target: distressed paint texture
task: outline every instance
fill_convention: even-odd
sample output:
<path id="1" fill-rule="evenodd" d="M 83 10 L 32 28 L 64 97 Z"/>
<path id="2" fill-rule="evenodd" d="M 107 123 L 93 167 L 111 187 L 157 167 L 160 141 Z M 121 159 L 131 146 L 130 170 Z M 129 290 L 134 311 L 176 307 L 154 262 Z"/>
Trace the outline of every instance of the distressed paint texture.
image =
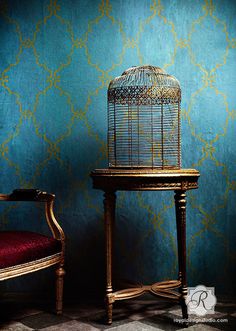
<path id="1" fill-rule="evenodd" d="M 201 173 L 198 190 L 188 194 L 187 226 L 188 230 L 188 275 L 189 285 L 203 284 L 216 287 L 216 294 L 235 295 L 236 225 L 236 55 L 236 1 L 132 0 L 99 1 L 95 0 L 10 1 L 1 1 L 0 26 L 1 47 L 0 52 L 0 163 L 1 170 L 0 192 L 8 192 L 17 187 L 36 187 L 55 193 L 57 198 L 56 213 L 67 235 L 67 292 L 69 296 L 89 286 L 91 291 L 102 290 L 104 274 L 102 200 L 102 193 L 92 190 L 90 171 L 107 165 L 106 142 L 107 121 L 106 94 L 109 81 L 132 65 L 148 64 L 160 66 L 178 78 L 182 87 L 182 153 L 183 167 L 196 167 Z M 149 283 L 167 278 L 175 278 L 177 273 L 175 227 L 173 193 L 129 193 L 118 193 L 116 241 L 116 273 L 118 277 Z M 0 212 L 2 229 L 18 227 L 46 231 L 45 224 L 37 219 L 43 210 L 39 207 L 35 209 L 27 204 L 23 206 L 2 204 Z M 10 282 L 7 288 L 20 290 L 30 281 L 33 289 L 47 289 L 49 276 L 42 275 Z"/>

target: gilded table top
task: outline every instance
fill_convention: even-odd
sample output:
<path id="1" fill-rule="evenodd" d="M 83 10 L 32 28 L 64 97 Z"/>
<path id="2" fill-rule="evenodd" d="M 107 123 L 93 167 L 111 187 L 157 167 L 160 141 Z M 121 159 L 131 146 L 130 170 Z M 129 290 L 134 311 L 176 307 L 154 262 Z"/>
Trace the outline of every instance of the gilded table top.
<path id="1" fill-rule="evenodd" d="M 185 190 L 194 189 L 198 188 L 198 179 L 200 175 L 199 171 L 194 169 L 163 170 L 158 169 L 113 169 L 110 168 L 106 169 L 96 169 L 90 173 L 93 180 L 93 186 L 95 189 L 110 190 L 178 190 Z"/>

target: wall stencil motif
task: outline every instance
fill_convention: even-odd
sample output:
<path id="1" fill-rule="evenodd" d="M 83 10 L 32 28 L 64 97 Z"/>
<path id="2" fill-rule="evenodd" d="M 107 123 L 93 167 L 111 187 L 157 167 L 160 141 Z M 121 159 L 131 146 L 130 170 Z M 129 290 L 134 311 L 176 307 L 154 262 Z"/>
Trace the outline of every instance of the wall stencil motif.
<path id="1" fill-rule="evenodd" d="M 0 0 L 0 35 L 1 39 L 0 58 L 0 161 L 1 172 L 0 191 L 6 193 L 17 187 L 26 188 L 36 187 L 56 193 L 57 201 L 55 209 L 67 235 L 68 291 L 77 283 L 79 273 L 82 282 L 90 283 L 95 272 L 98 276 L 93 288 L 100 286 L 103 275 L 103 235 L 102 194 L 92 190 L 90 171 L 107 165 L 106 135 L 107 131 L 107 86 L 112 79 L 131 66 L 149 64 L 163 68 L 180 80 L 182 93 L 181 119 L 182 135 L 182 166 L 187 168 L 194 167 L 200 171 L 199 190 L 188 195 L 187 237 L 188 247 L 188 285 L 193 286 L 200 283 L 216 287 L 216 293 L 235 295 L 236 251 L 235 243 L 236 235 L 236 74 L 236 2 L 228 0 L 132 0 L 128 1 L 122 0 L 41 0 Z M 174 203 L 171 195 L 166 192 L 154 194 L 133 192 L 118 194 L 117 244 L 121 253 L 117 257 L 117 269 L 122 270 L 121 279 L 136 277 L 137 281 L 148 283 L 177 275 Z M 16 203 L 9 206 L 2 204 L 0 208 L 1 228 L 22 227 L 16 220 L 19 213 L 32 213 L 26 206 L 22 211 Z M 38 223 L 38 229 L 44 231 L 43 225 Z M 16 282 L 8 288 L 21 286 Z M 23 226 L 31 229 L 31 222 Z"/>

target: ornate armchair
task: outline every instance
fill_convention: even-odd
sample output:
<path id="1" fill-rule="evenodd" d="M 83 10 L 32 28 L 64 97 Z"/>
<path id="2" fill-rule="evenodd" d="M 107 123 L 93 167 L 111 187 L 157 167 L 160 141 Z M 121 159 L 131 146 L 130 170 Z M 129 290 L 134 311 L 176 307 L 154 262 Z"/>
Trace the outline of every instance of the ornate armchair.
<path id="1" fill-rule="evenodd" d="M 57 221 L 53 212 L 53 206 L 55 195 L 44 192 L 34 189 L 16 189 L 10 194 L 0 194 L 0 201 L 24 201 L 45 202 L 45 214 L 47 223 L 52 233 L 52 238 L 38 233 L 26 231 L 0 231 L 0 281 L 19 276 L 56 265 L 56 310 L 57 314 L 62 314 L 63 296 L 64 264 L 65 238 L 64 233 Z"/>

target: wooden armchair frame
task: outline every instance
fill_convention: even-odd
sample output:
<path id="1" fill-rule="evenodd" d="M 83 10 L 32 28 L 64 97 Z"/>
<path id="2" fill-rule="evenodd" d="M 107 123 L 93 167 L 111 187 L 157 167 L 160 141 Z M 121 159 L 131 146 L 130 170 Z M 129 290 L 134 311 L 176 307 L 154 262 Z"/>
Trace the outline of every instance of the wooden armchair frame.
<path id="1" fill-rule="evenodd" d="M 12 266 L 0 269 L 0 281 L 19 276 L 29 273 L 37 271 L 57 264 L 56 273 L 56 310 L 57 314 L 62 314 L 63 298 L 63 287 L 65 271 L 64 270 L 65 242 L 65 236 L 63 231 L 61 227 L 58 223 L 54 215 L 53 207 L 55 198 L 55 194 L 51 194 L 35 189 L 16 189 L 10 194 L 0 194 L 0 201 L 24 201 L 41 202 L 45 203 L 45 214 L 47 223 L 52 233 L 53 238 L 61 242 L 61 251 L 55 254 L 39 259 L 25 263 Z"/>

